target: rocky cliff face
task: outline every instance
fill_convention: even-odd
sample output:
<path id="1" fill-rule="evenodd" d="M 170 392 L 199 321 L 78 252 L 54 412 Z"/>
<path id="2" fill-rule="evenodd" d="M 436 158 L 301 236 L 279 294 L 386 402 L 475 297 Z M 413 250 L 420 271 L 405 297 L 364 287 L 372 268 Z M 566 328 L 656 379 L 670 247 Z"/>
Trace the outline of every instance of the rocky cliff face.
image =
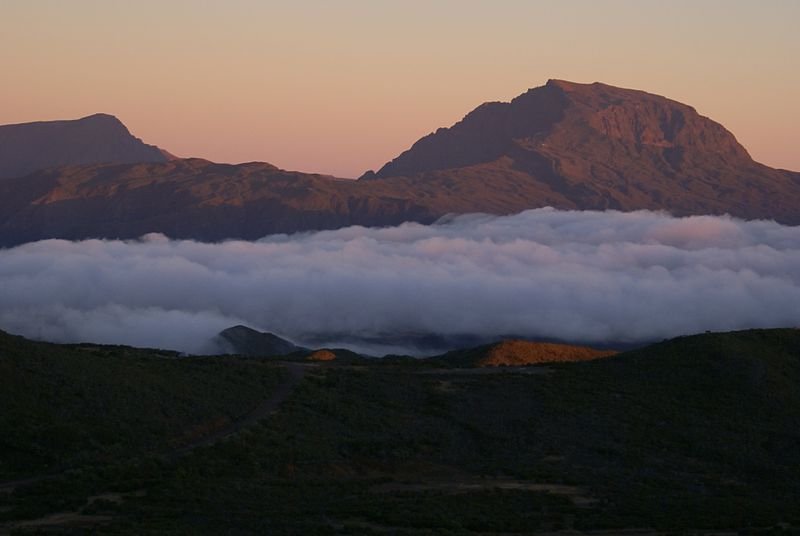
<path id="1" fill-rule="evenodd" d="M 127 128 L 115 117 L 104 114 L 97 114 L 77 120 L 41 122 L 0 126 L 0 178 L 19 177 L 41 169 L 67 165 L 84 164 L 111 163 L 163 162 L 171 158 L 169 154 L 154 146 L 145 144 L 130 134 Z"/>

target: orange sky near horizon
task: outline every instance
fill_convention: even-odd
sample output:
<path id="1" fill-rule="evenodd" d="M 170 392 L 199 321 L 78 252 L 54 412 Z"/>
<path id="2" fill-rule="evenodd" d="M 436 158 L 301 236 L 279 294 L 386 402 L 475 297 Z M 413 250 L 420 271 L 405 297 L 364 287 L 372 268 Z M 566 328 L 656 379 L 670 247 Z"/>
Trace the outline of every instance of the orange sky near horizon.
<path id="1" fill-rule="evenodd" d="M 552 78 L 584 82 L 598 81 L 660 94 L 687 103 L 731 130 L 756 159 L 766 164 L 800 171 L 800 33 L 795 29 L 800 13 L 799 1 L 677 0 L 669 3 L 627 0 L 588 1 L 522 0 L 289 1 L 117 0 L 0 0 L 0 124 L 83 117 L 100 111 L 118 116 L 135 135 L 180 156 L 197 156 L 223 162 L 266 161 L 287 169 L 356 177 L 368 169 L 376 169 L 436 128 L 451 125 L 484 101 L 507 100 Z"/>

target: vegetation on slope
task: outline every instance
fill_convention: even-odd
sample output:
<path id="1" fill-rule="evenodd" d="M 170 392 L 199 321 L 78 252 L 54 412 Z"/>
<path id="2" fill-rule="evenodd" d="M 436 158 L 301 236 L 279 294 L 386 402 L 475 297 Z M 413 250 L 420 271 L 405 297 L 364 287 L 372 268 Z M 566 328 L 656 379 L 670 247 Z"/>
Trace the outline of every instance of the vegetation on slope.
<path id="1" fill-rule="evenodd" d="M 800 527 L 800 330 L 758 330 L 684 337 L 606 359 L 515 369 L 444 369 L 405 361 L 305 364 L 305 377 L 276 413 L 229 439 L 170 460 L 144 455 L 140 445 L 129 445 L 128 457 L 58 479 L 19 487 L 0 498 L 0 513 L 11 528 L 22 533 L 33 528 L 22 521 L 53 512 L 55 497 L 71 497 L 74 530 L 82 523 L 102 523 L 103 531 L 135 534 L 163 532 L 186 533 L 420 534 L 531 533 L 575 529 L 583 531 L 647 527 L 659 533 L 726 530 L 758 533 Z M 189 368 L 213 365 L 130 355 L 115 357 L 145 369 L 170 362 Z M 28 435 L 39 423 L 16 419 L 21 432 Z M 223 388 L 225 371 L 220 371 L 205 389 Z M 219 358 L 221 368 L 245 366 L 235 358 Z M 93 421 L 76 409 L 76 423 Z M 151 425 L 147 420 L 129 422 L 128 427 Z"/>
<path id="2" fill-rule="evenodd" d="M 206 358 L 180 359 L 175 353 L 119 347 L 84 345 L 66 346 L 32 342 L 0 332 L 0 457 L 0 481 L 61 471 L 85 465 L 111 463 L 128 456 L 165 452 L 223 427 L 250 411 L 273 390 L 282 377 L 282 371 L 265 363 L 233 359 L 222 361 Z"/>

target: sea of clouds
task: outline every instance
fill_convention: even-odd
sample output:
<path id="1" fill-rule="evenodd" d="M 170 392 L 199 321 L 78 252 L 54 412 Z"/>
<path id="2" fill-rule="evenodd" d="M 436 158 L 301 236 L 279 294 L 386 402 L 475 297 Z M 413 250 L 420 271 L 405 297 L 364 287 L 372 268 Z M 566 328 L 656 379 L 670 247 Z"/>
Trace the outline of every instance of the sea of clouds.
<path id="1" fill-rule="evenodd" d="M 401 337 L 405 334 L 472 335 L 486 340 L 509 334 L 593 344 L 644 342 L 703 331 L 800 325 L 800 227 L 783 226 L 770 221 L 744 221 L 726 217 L 706 216 L 679 218 L 646 210 L 632 213 L 560 211 L 545 208 L 508 216 L 467 215 L 447 218 L 430 227 L 411 223 L 389 228 L 373 229 L 358 227 L 293 235 L 274 235 L 255 242 L 233 241 L 212 244 L 148 235 L 137 241 L 90 240 L 82 241 L 45 240 L 0 251 L 0 329 L 33 338 L 62 342 L 88 341 L 174 349 L 192 353 L 213 351 L 208 342 L 220 330 L 239 323 L 281 335 L 299 343 L 311 340 L 344 347 L 343 340 Z M 386 350 L 415 352 L 415 348 L 392 348 Z"/>

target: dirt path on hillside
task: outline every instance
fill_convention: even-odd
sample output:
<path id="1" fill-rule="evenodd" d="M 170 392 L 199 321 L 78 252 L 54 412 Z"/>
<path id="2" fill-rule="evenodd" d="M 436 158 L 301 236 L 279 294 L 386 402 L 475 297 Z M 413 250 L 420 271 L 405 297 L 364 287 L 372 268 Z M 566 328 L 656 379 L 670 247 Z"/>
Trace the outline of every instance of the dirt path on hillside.
<path id="1" fill-rule="evenodd" d="M 168 459 L 172 460 L 180 457 L 198 448 L 212 445 L 229 437 L 267 417 L 278 409 L 281 404 L 291 395 L 305 375 L 306 368 L 310 365 L 288 362 L 284 364 L 288 373 L 287 379 L 273 392 L 272 396 L 257 407 L 250 413 L 230 425 L 174 450 L 167 455 Z"/>
<path id="2" fill-rule="evenodd" d="M 293 392 L 305 375 L 306 368 L 314 365 L 286 362 L 282 364 L 286 367 L 288 374 L 286 379 L 272 393 L 270 397 L 245 416 L 229 425 L 203 437 L 175 449 L 170 450 L 163 454 L 165 458 L 171 461 L 179 458 L 198 448 L 211 445 L 227 438 L 267 417 L 276 410 Z M 0 492 L 5 493 L 13 492 L 15 488 L 58 478 L 66 474 L 67 469 L 58 473 L 0 482 Z"/>

